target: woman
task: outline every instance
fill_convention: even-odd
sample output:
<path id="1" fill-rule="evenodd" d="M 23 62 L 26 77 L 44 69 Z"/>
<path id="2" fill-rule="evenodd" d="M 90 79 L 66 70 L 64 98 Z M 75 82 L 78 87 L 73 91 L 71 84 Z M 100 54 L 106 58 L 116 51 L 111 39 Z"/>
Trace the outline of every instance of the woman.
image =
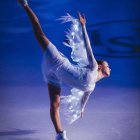
<path id="1" fill-rule="evenodd" d="M 38 41 L 43 52 L 43 72 L 44 76 L 47 81 L 49 94 L 50 98 L 50 112 L 51 118 L 55 128 L 57 134 L 56 136 L 56 140 L 68 140 L 66 136 L 66 131 L 63 130 L 61 124 L 59 113 L 60 99 L 61 86 L 61 82 L 65 82 L 67 84 L 72 87 L 74 87 L 73 92 L 79 93 L 83 92 L 82 93 L 79 99 L 81 100 L 77 103 L 80 103 L 80 112 L 75 111 L 73 116 L 77 115 L 79 118 L 79 112 L 82 116 L 84 109 L 84 108 L 89 97 L 89 96 L 94 89 L 95 85 L 95 83 L 101 79 L 110 75 L 110 69 L 107 62 L 105 61 L 96 61 L 93 54 L 89 39 L 87 33 L 85 23 L 86 25 L 86 22 L 85 17 L 78 13 L 80 25 L 81 24 L 83 39 L 86 51 L 87 58 L 88 64 L 86 67 L 79 67 L 81 66 L 71 64 L 67 58 L 63 56 L 44 34 L 42 30 L 39 22 L 38 19 L 27 3 L 27 0 L 18 0 L 18 1 L 25 10 L 26 11 L 28 16 L 31 21 L 34 33 Z M 70 103 L 75 103 L 73 97 L 71 96 L 67 98 L 62 98 L 62 101 L 67 103 L 72 102 Z M 78 104 L 76 104 L 75 108 L 77 108 Z M 73 102 L 68 100 L 73 99 Z M 72 112 L 72 109 L 69 110 Z"/>

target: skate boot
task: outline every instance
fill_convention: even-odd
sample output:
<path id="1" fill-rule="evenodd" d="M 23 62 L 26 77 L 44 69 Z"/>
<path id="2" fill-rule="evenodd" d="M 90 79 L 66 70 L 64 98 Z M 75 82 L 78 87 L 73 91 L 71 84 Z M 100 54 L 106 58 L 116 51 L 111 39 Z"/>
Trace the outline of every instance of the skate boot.
<path id="1" fill-rule="evenodd" d="M 66 131 L 65 130 L 57 134 L 55 140 L 68 140 L 68 138 L 66 136 Z"/>

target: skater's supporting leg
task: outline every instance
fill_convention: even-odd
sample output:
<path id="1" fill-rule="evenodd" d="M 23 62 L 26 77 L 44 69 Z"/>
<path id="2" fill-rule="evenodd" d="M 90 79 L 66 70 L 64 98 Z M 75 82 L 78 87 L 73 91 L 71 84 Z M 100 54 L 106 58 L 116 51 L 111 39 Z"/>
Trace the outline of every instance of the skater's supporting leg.
<path id="1" fill-rule="evenodd" d="M 56 131 L 57 133 L 62 132 L 62 128 L 60 120 L 60 116 L 59 112 L 60 106 L 60 95 L 61 89 L 50 84 L 48 84 L 48 87 L 50 99 L 50 115 Z"/>
<path id="2" fill-rule="evenodd" d="M 42 30 L 41 26 L 37 17 L 30 7 L 29 6 L 28 4 L 24 4 L 24 6 L 21 2 L 21 0 L 18 0 L 19 2 L 24 8 L 27 13 L 28 16 L 32 24 L 33 30 L 36 37 L 42 49 L 45 50 L 49 43 L 49 40 L 45 35 Z"/>

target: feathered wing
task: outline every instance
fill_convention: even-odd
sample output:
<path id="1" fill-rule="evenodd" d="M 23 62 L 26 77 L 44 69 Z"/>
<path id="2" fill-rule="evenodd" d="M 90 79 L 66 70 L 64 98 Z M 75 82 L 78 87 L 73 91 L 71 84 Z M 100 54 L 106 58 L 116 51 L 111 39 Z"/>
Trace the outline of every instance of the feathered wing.
<path id="1" fill-rule="evenodd" d="M 81 101 L 84 94 L 84 92 L 78 89 L 74 88 L 71 89 L 71 94 L 67 96 L 61 96 L 61 100 L 62 110 L 61 108 L 63 115 L 64 113 L 65 119 L 68 123 L 68 124 L 72 124 L 74 122 L 78 119 L 80 118 L 82 109 L 81 106 Z"/>
<path id="2" fill-rule="evenodd" d="M 88 65 L 89 63 L 87 57 L 86 49 L 85 47 L 82 30 L 81 24 L 80 24 L 78 19 L 75 18 L 68 14 L 66 16 L 62 16 L 62 17 L 58 19 L 62 21 L 62 23 L 71 22 L 70 28 L 67 33 L 66 31 L 67 42 L 63 42 L 64 45 L 69 47 L 72 49 L 71 56 L 72 60 L 78 64 L 80 68 L 81 67 L 84 67 Z M 68 96 L 61 96 L 62 113 L 65 115 L 65 118 L 68 123 L 71 124 L 75 121 L 80 118 L 82 109 L 81 106 L 81 101 L 84 94 L 84 91 L 78 90 L 80 89 L 72 88 L 71 90 L 71 94 Z"/>
<path id="3" fill-rule="evenodd" d="M 63 16 L 60 18 L 58 19 L 62 21 L 62 23 L 71 22 L 70 28 L 66 33 L 67 42 L 63 42 L 64 45 L 70 47 L 72 49 L 71 56 L 71 57 L 74 62 L 78 62 L 76 63 L 81 67 L 87 66 L 89 63 L 87 57 L 86 49 L 85 46 L 83 37 L 81 23 L 80 25 L 79 20 L 73 17 L 69 14 L 65 15 L 67 16 Z"/>

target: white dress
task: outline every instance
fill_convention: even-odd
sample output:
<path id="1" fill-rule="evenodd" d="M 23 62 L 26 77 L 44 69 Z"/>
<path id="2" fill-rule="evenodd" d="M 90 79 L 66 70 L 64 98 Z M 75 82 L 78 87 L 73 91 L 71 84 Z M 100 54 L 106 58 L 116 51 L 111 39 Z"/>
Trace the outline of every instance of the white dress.
<path id="1" fill-rule="evenodd" d="M 70 29 L 66 36 L 68 37 L 69 43 L 63 43 L 67 46 L 71 47 L 72 51 L 71 56 L 74 62 L 77 62 L 77 65 L 72 64 L 62 53 L 58 51 L 56 47 L 50 42 L 48 46 L 45 48 L 47 48 L 43 55 L 42 70 L 44 78 L 45 81 L 59 87 L 61 86 L 61 82 L 65 83 L 71 87 L 71 95 L 67 96 L 61 96 L 61 103 L 63 107 L 63 112 L 67 121 L 71 124 L 72 123 L 79 118 L 80 118 L 81 112 L 83 112 L 88 99 L 90 94 L 91 94 L 94 89 L 98 71 L 97 72 L 98 67 L 97 63 L 94 57 L 90 43 L 87 32 L 85 26 L 81 26 L 77 19 L 76 19 L 68 14 L 69 15 L 59 18 L 65 22 L 71 21 L 74 24 L 72 24 Z"/>

